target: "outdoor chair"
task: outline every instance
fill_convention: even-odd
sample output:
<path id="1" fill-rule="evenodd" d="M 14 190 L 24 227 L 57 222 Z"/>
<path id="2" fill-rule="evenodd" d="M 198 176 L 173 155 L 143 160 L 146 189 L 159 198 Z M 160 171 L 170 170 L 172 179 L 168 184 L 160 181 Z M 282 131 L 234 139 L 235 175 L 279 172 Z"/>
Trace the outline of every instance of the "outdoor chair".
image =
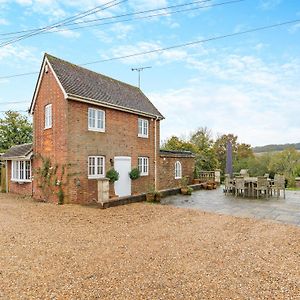
<path id="1" fill-rule="evenodd" d="M 225 174 L 224 187 L 224 192 L 226 196 L 227 194 L 228 193 L 232 193 L 234 189 L 234 185 L 233 185 L 229 174 Z"/>
<path id="2" fill-rule="evenodd" d="M 268 198 L 270 190 L 270 186 L 268 180 L 265 176 L 261 176 L 257 177 L 257 186 L 253 188 L 256 192 L 257 198 L 259 198 L 259 196 L 263 193 Z"/>
<path id="3" fill-rule="evenodd" d="M 239 177 L 235 177 L 235 196 L 237 197 L 238 195 L 242 195 L 244 198 L 247 190 L 247 187 L 245 185 L 245 180 L 243 176 L 237 176 Z"/>
<path id="4" fill-rule="evenodd" d="M 272 189 L 274 193 L 274 196 L 276 192 L 277 198 L 280 196 L 280 192 L 282 189 L 284 197 L 285 200 L 285 179 L 284 175 L 276 174 L 275 174 L 274 178 L 274 182 L 272 186 Z"/>
<path id="5" fill-rule="evenodd" d="M 244 178 L 249 177 L 248 169 L 241 169 L 240 172 L 240 176 L 243 176 Z"/>

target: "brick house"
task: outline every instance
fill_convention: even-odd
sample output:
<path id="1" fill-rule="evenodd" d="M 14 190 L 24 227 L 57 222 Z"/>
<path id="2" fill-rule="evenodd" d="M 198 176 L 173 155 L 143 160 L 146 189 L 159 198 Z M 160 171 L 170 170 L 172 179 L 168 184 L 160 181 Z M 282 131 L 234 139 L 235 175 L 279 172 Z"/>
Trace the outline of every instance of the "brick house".
<path id="1" fill-rule="evenodd" d="M 79 203 L 85 203 L 97 201 L 97 180 L 105 177 L 107 171 L 113 167 L 119 172 L 119 180 L 115 182 L 115 191 L 117 195 L 122 196 L 146 192 L 150 185 L 158 189 L 162 189 L 178 185 L 181 177 L 186 174 L 191 178 L 194 166 L 194 158 L 192 154 L 171 154 L 161 153 L 159 148 L 160 138 L 160 121 L 165 118 L 161 114 L 139 88 L 127 84 L 70 63 L 45 53 L 29 112 L 33 115 L 33 127 L 34 131 L 33 150 L 35 157 L 32 161 L 32 168 L 36 169 L 42 164 L 38 157 L 46 157 L 50 159 L 53 166 L 64 166 L 65 170 L 64 190 L 66 202 Z M 131 181 L 128 174 L 134 167 L 138 167 L 142 176 L 138 180 Z M 42 195 L 36 180 L 33 180 L 31 189 L 34 198 L 41 198 Z M 163 180 L 165 176 L 175 178 L 171 180 Z M 172 163 L 166 164 L 165 159 L 172 159 Z M 62 172 L 62 168 L 58 168 L 58 172 Z M 162 173 L 161 168 L 166 169 Z"/>

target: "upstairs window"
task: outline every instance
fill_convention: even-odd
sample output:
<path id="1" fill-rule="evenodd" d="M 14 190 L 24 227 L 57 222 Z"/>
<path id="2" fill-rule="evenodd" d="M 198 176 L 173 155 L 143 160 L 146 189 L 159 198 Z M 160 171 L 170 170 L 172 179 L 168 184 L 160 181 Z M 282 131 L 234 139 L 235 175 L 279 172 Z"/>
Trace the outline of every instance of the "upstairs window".
<path id="1" fill-rule="evenodd" d="M 148 138 L 149 124 L 148 120 L 140 118 L 138 118 L 138 137 Z"/>
<path id="2" fill-rule="evenodd" d="M 30 182 L 31 180 L 31 161 L 19 160 L 21 161 L 12 161 L 12 165 L 11 178 L 12 181 L 26 182 Z"/>
<path id="3" fill-rule="evenodd" d="M 175 179 L 181 179 L 182 177 L 182 166 L 180 162 L 178 161 L 176 161 L 175 166 Z"/>
<path id="4" fill-rule="evenodd" d="M 147 176 L 149 173 L 149 158 L 147 157 L 138 157 L 138 168 L 140 172 L 140 175 L 143 176 Z"/>
<path id="5" fill-rule="evenodd" d="M 105 132 L 105 113 L 103 110 L 91 108 L 88 108 L 88 130 L 95 131 Z"/>
<path id="6" fill-rule="evenodd" d="M 89 156 L 88 159 L 88 178 L 91 179 L 103 178 L 105 174 L 105 157 L 103 156 Z"/>
<path id="7" fill-rule="evenodd" d="M 47 129 L 52 127 L 52 104 L 49 104 L 45 106 L 45 129 Z"/>

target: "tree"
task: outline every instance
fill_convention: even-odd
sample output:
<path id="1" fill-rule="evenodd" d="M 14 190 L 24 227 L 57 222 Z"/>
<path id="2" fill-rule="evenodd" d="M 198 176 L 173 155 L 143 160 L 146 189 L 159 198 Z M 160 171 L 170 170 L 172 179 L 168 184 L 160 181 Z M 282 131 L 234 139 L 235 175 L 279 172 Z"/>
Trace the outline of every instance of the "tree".
<path id="1" fill-rule="evenodd" d="M 221 170 L 224 171 L 225 171 L 226 161 L 226 157 L 227 143 L 230 142 L 231 142 L 232 146 L 232 150 L 233 160 L 234 161 L 236 157 L 238 144 L 237 143 L 237 136 L 236 136 L 232 134 L 224 134 L 221 136 L 219 136 L 215 142 L 214 146 L 214 150 L 216 154 L 216 156 L 219 162 Z"/>
<path id="2" fill-rule="evenodd" d="M 197 150 L 195 154 L 196 154 L 196 167 L 198 171 L 203 170 L 213 170 L 217 168 L 218 167 L 218 163 L 213 146 L 214 142 L 212 138 L 212 134 L 210 130 L 206 127 L 201 127 L 203 128 L 200 128 L 192 134 L 190 139 L 190 143 L 194 145 Z"/>
<path id="3" fill-rule="evenodd" d="M 279 173 L 285 175 L 288 181 L 288 185 L 291 187 L 294 186 L 295 182 L 295 177 L 298 177 L 300 174 L 300 153 L 294 148 L 289 148 L 285 150 L 284 151 L 273 154 L 271 159 L 270 162 L 270 170 L 271 170 L 275 173 Z"/>
<path id="4" fill-rule="evenodd" d="M 190 151 L 194 153 L 198 152 L 197 151 L 196 147 L 191 143 L 183 140 L 175 136 L 173 136 L 163 143 L 162 148 L 164 150 L 175 150 L 186 151 Z"/>
<path id="5" fill-rule="evenodd" d="M 5 118 L 0 119 L 0 152 L 4 152 L 14 145 L 18 145 L 32 142 L 33 132 L 32 125 L 28 118 L 22 115 L 17 112 L 11 111 L 6 111 L 4 117 Z"/>

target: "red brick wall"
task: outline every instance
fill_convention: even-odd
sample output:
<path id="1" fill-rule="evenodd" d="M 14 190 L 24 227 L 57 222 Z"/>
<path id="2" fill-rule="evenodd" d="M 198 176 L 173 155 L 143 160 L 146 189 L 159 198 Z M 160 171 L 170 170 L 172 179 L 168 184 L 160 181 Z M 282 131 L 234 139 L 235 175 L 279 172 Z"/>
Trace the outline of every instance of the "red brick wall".
<path id="1" fill-rule="evenodd" d="M 11 180 L 11 167 L 12 165 L 11 161 L 8 161 L 8 169 L 7 167 L 8 173 L 8 191 L 11 193 L 19 194 L 23 195 L 27 195 L 31 196 L 32 194 L 32 182 L 26 182 L 20 183 L 12 181 Z"/>
<path id="2" fill-rule="evenodd" d="M 49 69 L 48 73 L 42 74 L 42 78 L 39 89 L 33 114 L 34 134 L 33 150 L 36 157 L 33 164 L 33 169 L 37 168 L 41 165 L 41 161 L 38 157 L 39 155 L 50 158 L 53 165 L 57 164 L 61 166 L 67 163 L 67 146 L 66 141 L 68 121 L 67 120 L 67 100 L 64 99 L 64 95 L 55 78 L 50 68 Z M 45 114 L 44 109 L 47 104 L 52 104 L 52 128 L 44 129 L 45 125 Z M 34 179 L 33 189 L 35 198 L 43 198 L 40 188 L 37 185 L 37 181 Z M 52 195 L 50 200 L 57 202 L 57 198 L 56 195 Z M 33 171 L 34 178 L 36 176 Z"/>
<path id="3" fill-rule="evenodd" d="M 170 188 L 179 187 L 181 183 L 181 179 L 175 179 L 175 165 L 176 161 L 180 162 L 182 166 L 182 176 L 189 176 L 190 181 L 188 182 L 191 184 L 193 180 L 193 175 L 195 164 L 195 157 L 185 157 L 178 155 L 172 155 L 174 156 L 166 155 L 160 155 L 159 160 L 159 166 L 160 170 L 159 175 L 159 190 L 167 189 Z"/>
<path id="4" fill-rule="evenodd" d="M 149 138 L 138 138 L 138 115 L 71 100 L 65 100 L 63 93 L 49 67 L 49 72 L 43 74 L 35 105 L 33 118 L 34 128 L 34 152 L 36 156 L 40 155 L 50 158 L 53 165 L 67 166 L 68 182 L 64 189 L 66 202 L 85 203 L 97 200 L 97 184 L 96 180 L 88 179 L 88 156 L 93 155 L 100 155 L 105 156 L 106 166 L 106 171 L 111 168 L 110 160 L 117 156 L 130 156 L 132 161 L 132 168 L 137 167 L 138 161 L 138 156 L 145 156 L 149 157 L 149 175 L 138 179 L 132 182 L 132 193 L 146 192 L 150 184 L 154 184 L 154 169 L 155 164 L 154 145 L 154 133 L 155 121 L 157 127 L 157 145 L 159 145 L 160 136 L 159 122 L 149 119 Z M 92 107 L 99 108 L 105 111 L 106 117 L 106 128 L 105 133 L 88 131 L 88 107 Z M 52 103 L 52 128 L 44 130 L 44 109 L 46 105 Z M 37 180 L 34 180 L 34 198 L 41 198 L 43 196 L 37 184 Z M 37 169 L 41 164 L 40 159 L 34 158 L 33 169 Z M 50 200 L 57 202 L 57 195 L 52 195 Z M 159 147 L 157 147 L 157 160 L 159 156 Z"/>
<path id="5" fill-rule="evenodd" d="M 68 161 L 72 163 L 69 171 L 74 175 L 70 181 L 69 191 L 70 199 L 74 202 L 88 202 L 97 200 L 96 192 L 97 190 L 96 180 L 88 179 L 88 156 L 95 155 L 105 156 L 106 165 L 104 170 L 108 171 L 111 167 L 110 160 L 117 156 L 131 156 L 132 168 L 137 167 L 138 161 L 138 156 L 145 156 L 149 157 L 149 176 L 143 176 L 132 182 L 132 193 L 138 193 L 145 192 L 148 188 L 150 184 L 154 184 L 154 133 L 155 121 L 148 118 L 149 122 L 149 138 L 138 138 L 138 115 L 103 107 L 88 104 L 76 101 L 69 100 L 68 113 L 70 117 L 68 120 L 68 136 L 67 143 L 69 151 L 68 154 Z M 88 107 L 93 107 L 101 109 L 105 111 L 105 132 L 96 132 L 88 130 Z M 157 131 L 157 145 L 159 145 L 159 121 L 156 121 Z M 157 158 L 158 156 L 158 148 L 157 150 Z M 77 184 L 80 180 L 80 185 Z"/>

